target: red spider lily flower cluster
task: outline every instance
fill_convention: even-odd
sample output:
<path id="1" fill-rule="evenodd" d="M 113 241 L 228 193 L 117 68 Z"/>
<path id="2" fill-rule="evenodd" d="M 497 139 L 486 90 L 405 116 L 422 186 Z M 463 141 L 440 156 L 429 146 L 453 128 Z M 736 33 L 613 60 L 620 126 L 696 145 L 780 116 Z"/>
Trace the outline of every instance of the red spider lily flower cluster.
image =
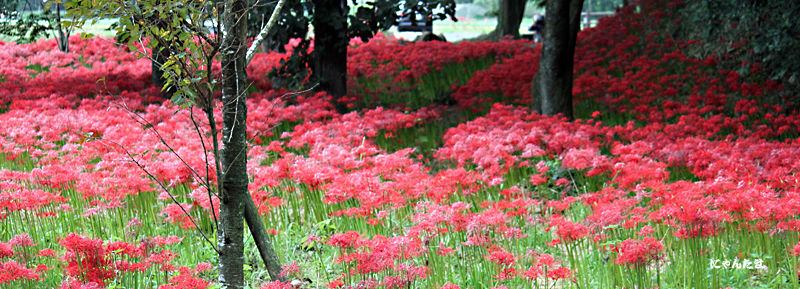
<path id="1" fill-rule="evenodd" d="M 461 110 L 490 108 L 487 114 L 448 130 L 434 160 L 459 166 L 434 171 L 417 160 L 413 148 L 388 152 L 376 144 L 377 136 L 390 136 L 441 117 L 447 110 L 437 105 L 414 111 L 376 108 L 341 115 L 334 112 L 325 93 L 281 99 L 286 90 L 273 88 L 264 75 L 287 54 L 259 54 L 247 72 L 259 91 L 248 98 L 248 136 L 252 139 L 248 162 L 250 189 L 259 211 L 266 216 L 288 214 L 365 223 L 365 228 L 348 228 L 333 232 L 316 231 L 306 241 L 336 252 L 334 263 L 344 269 L 325 282 L 328 287 L 387 288 L 412 287 L 438 273 L 424 259 L 455 260 L 474 252 L 473 261 L 488 269 L 492 281 L 571 280 L 582 273 L 553 255 L 511 245 L 535 235 L 549 241 L 553 251 L 585 242 L 604 243 L 619 229 L 629 233 L 625 240 L 601 249 L 614 255 L 616 265 L 644 268 L 661 259 L 666 249 L 660 238 L 664 231 L 679 239 L 712 238 L 731 228 L 777 234 L 800 232 L 800 161 L 800 140 L 770 140 L 799 130 L 798 113 L 742 98 L 780 91 L 775 82 L 751 83 L 735 72 L 714 70 L 718 58 L 692 59 L 684 50 L 696 42 L 677 42 L 657 33 L 643 35 L 637 31 L 663 17 L 664 1 L 640 1 L 641 13 L 626 10 L 600 21 L 604 29 L 585 29 L 579 35 L 574 93 L 578 104 L 594 103 L 610 110 L 571 122 L 511 106 L 530 103 L 530 83 L 538 63 L 539 48 L 523 41 L 403 44 L 382 36 L 349 50 L 350 100 L 407 91 L 425 74 L 473 58 L 495 57 L 497 62 L 452 91 Z M 168 103 L 155 103 L 156 89 L 147 88 L 149 65 L 101 39 L 70 38 L 76 53 L 53 52 L 56 42 L 44 41 L 27 45 L 0 43 L 1 105 L 0 150 L 9 162 L 33 162 L 33 169 L 0 169 L 0 218 L 18 227 L 24 215 L 40 222 L 69 215 L 89 222 L 138 205 L 130 200 L 154 189 L 154 182 L 129 160 L 131 155 L 169 189 L 189 188 L 178 194 L 178 205 L 167 192 L 159 192 L 155 211 L 167 226 L 196 227 L 184 212 L 210 220 L 218 211 L 218 198 L 209 194 L 192 172 L 201 172 L 214 155 L 195 138 L 211 139 L 207 128 L 194 129 L 192 116 L 203 115 L 199 110 L 177 110 Z M 200 277 L 211 265 L 203 262 L 190 270 L 168 246 L 181 244 L 181 237 L 145 237 L 138 242 L 111 241 L 67 231 L 52 248 L 24 233 L 0 243 L 0 284 L 40 280 L 56 268 L 66 277 L 61 288 L 100 288 L 122 276 L 150 271 L 171 274 L 159 288 L 207 288 L 209 283 Z M 389 82 L 377 91 L 364 91 L 357 79 L 380 78 Z M 573 176 L 602 182 L 598 189 L 581 191 L 573 185 Z M 612 125 L 601 122 L 606 116 L 631 113 L 637 121 Z M 126 234 L 141 229 L 143 221 L 135 217 L 124 227 Z M 586 218 L 579 221 L 568 214 L 577 206 L 586 206 Z M 560 198 L 552 199 L 533 194 L 536 189 L 553 190 Z M 681 168 L 697 180 L 673 181 Z M 300 265 L 292 263 L 284 272 L 289 275 L 301 275 Z M 291 288 L 292 284 L 273 282 L 261 288 Z M 283 236 L 286 228 L 270 228 L 276 239 Z M 164 143 L 171 144 L 182 159 L 175 157 Z M 217 108 L 214 121 L 221 124 L 222 114 Z M 444 281 L 441 288 L 462 288 Z M 141 118 L 132 117 L 128 110 L 140 112 Z M 798 256 L 797 246 L 785 250 Z M 270 130 L 281 125 L 281 134 Z M 369 231 L 386 229 L 382 235 Z M 215 183 L 213 168 L 208 175 Z"/>
<path id="2" fill-rule="evenodd" d="M 68 278 L 61 284 L 61 288 L 103 288 L 108 282 L 125 274 L 144 272 L 151 269 L 164 272 L 178 272 L 176 276 L 170 279 L 168 283 L 158 288 L 190 288 L 203 289 L 208 287 L 209 283 L 197 277 L 197 273 L 209 270 L 211 266 L 207 263 L 199 264 L 195 270 L 184 267 L 177 268 L 171 264 L 176 254 L 162 247 L 180 242 L 181 238 L 174 236 L 149 238 L 145 239 L 137 245 L 124 242 L 106 243 L 99 239 L 94 239 L 71 233 L 58 242 L 66 251 L 58 258 L 64 262 L 63 272 Z M 34 280 L 41 279 L 41 274 L 51 270 L 44 264 L 35 264 L 56 258 L 56 252 L 49 248 L 43 249 L 34 256 L 31 251 L 37 246 L 26 233 L 16 236 L 5 243 L 0 242 L 0 284 L 23 280 Z"/>
<path id="3" fill-rule="evenodd" d="M 617 245 L 614 250 L 618 252 L 619 254 L 616 260 L 616 264 L 627 265 L 632 267 L 636 266 L 640 267 L 649 265 L 652 261 L 659 260 L 664 251 L 664 247 L 662 243 L 653 237 L 646 237 L 642 240 L 630 239 L 624 241 Z"/>

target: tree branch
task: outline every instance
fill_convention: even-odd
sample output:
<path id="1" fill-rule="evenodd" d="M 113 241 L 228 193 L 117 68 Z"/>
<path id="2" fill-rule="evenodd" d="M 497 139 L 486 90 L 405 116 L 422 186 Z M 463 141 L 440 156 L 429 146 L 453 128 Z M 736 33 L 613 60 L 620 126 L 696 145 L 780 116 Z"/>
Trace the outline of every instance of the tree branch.
<path id="1" fill-rule="evenodd" d="M 106 139 L 96 138 L 94 139 L 101 142 L 106 141 L 111 143 L 115 145 L 123 150 L 125 154 L 129 158 L 131 163 L 135 164 L 138 168 L 144 172 L 165 192 L 169 195 L 174 204 L 178 205 L 185 215 L 195 227 L 200 234 L 207 243 L 211 246 L 214 251 L 218 253 L 220 252 L 215 245 L 207 236 L 200 227 L 194 219 L 175 197 L 169 190 L 166 185 L 157 178 L 143 165 L 135 158 L 133 154 L 120 144 L 116 142 Z"/>
<path id="2" fill-rule="evenodd" d="M 193 108 L 189 108 L 190 112 L 190 118 L 194 125 L 194 127 L 200 139 L 203 148 L 205 164 L 205 174 L 206 172 L 205 180 L 207 184 L 207 191 L 210 204 L 210 210 L 214 219 L 215 227 L 219 225 L 219 222 L 214 208 L 213 197 L 212 199 L 213 194 L 210 183 L 210 174 L 209 170 L 208 149 L 206 148 L 205 141 L 201 132 L 200 131 L 198 123 L 194 120 Z"/>
<path id="3" fill-rule="evenodd" d="M 287 0 L 279 0 L 267 24 L 263 26 L 260 32 L 251 45 L 246 54 L 246 58 L 245 65 L 249 65 L 250 62 L 253 58 L 258 48 L 266 37 L 269 31 L 275 24 L 286 1 Z"/>

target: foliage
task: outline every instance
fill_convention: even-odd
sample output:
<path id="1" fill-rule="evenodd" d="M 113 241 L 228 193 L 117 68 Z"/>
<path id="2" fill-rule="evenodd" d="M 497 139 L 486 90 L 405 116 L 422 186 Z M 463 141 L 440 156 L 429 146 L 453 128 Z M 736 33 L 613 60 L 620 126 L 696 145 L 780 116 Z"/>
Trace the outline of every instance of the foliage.
<path id="1" fill-rule="evenodd" d="M 33 10 L 41 8 L 41 4 L 33 8 L 32 4 L 37 2 L 26 1 L 6 0 L 0 1 L 0 35 L 11 37 L 15 41 L 21 43 L 30 43 L 39 40 L 40 38 L 50 36 L 51 31 L 57 29 L 57 21 L 53 11 L 49 9 L 44 9 L 39 11 Z"/>
<path id="2" fill-rule="evenodd" d="M 800 2 L 771 0 L 758 1 L 748 0 L 687 0 L 672 2 L 677 9 L 675 35 L 681 39 L 697 39 L 706 42 L 704 49 L 700 50 L 701 57 L 710 56 L 720 58 L 729 70 L 734 70 L 743 75 L 764 73 L 769 79 L 783 81 L 795 87 L 800 81 L 800 60 L 797 56 L 797 49 L 800 45 L 800 28 L 797 24 L 797 16 L 800 12 Z"/>
<path id="3" fill-rule="evenodd" d="M 334 18 L 332 12 L 325 20 L 336 27 L 345 22 L 347 26 L 337 30 L 344 41 L 349 42 L 349 39 L 357 38 L 366 43 L 380 31 L 389 29 L 394 25 L 398 24 L 398 14 L 403 15 L 414 13 L 433 20 L 442 20 L 449 17 L 455 22 L 455 0 L 433 0 L 415 1 L 381 0 L 367 1 L 364 5 L 360 5 L 356 0 L 352 0 L 352 5 L 344 5 L 343 15 L 346 15 L 346 21 Z M 314 59 L 317 54 L 308 49 L 312 40 L 300 37 L 304 43 L 297 45 L 302 49 L 294 49 L 292 57 L 270 73 L 270 77 L 275 79 L 274 84 L 284 84 L 291 88 L 296 89 L 300 88 L 300 83 L 305 81 L 316 82 L 316 79 L 306 79 L 311 76 L 310 69 L 314 67 Z M 316 2 L 311 0 L 299 1 L 287 2 L 288 11 L 281 14 L 280 23 L 287 23 L 278 29 L 272 37 L 280 51 L 295 36 L 305 36 L 308 29 L 308 24 L 313 21 L 312 17 Z M 338 46 L 347 46 L 348 43 L 339 43 Z"/>
<path id="4" fill-rule="evenodd" d="M 206 98 L 216 89 L 217 79 L 212 69 L 213 62 L 219 51 L 222 40 L 218 33 L 212 33 L 205 24 L 211 22 L 220 27 L 221 9 L 220 3 L 209 1 L 168 1 L 157 0 L 137 1 L 135 5 L 129 5 L 124 2 L 100 0 L 69 0 L 64 4 L 68 9 L 67 16 L 74 17 L 74 21 L 67 21 L 67 25 L 79 27 L 92 20 L 107 18 L 118 18 L 120 23 L 112 28 L 116 30 L 116 39 L 127 45 L 129 51 L 137 53 L 137 57 L 147 57 L 149 50 L 158 48 L 160 42 L 169 52 L 169 59 L 160 65 L 167 78 L 162 90 L 171 87 L 178 88 L 172 96 L 174 101 L 193 103 L 199 95 Z"/>
<path id="5" fill-rule="evenodd" d="M 310 2 L 301 0 L 289 0 L 284 5 L 283 12 L 280 14 L 275 26 L 268 33 L 266 44 L 270 50 L 281 52 L 285 52 L 285 45 L 289 43 L 292 39 L 305 39 L 309 30 L 310 19 L 307 17 L 310 6 Z M 257 6 L 249 11 L 248 22 L 248 37 L 255 37 L 258 32 L 261 28 L 268 20 L 277 3 L 272 1 Z"/>

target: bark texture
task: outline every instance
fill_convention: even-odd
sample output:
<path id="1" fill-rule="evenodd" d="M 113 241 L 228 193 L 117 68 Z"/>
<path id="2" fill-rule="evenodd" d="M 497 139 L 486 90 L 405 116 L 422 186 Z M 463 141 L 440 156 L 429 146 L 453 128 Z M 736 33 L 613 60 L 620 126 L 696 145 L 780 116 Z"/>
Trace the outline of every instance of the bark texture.
<path id="1" fill-rule="evenodd" d="M 347 46 L 349 41 L 346 37 L 347 24 L 344 12 L 345 2 L 341 0 L 314 0 L 315 5 L 313 18 L 314 34 L 314 40 L 315 66 L 313 72 L 320 80 L 319 90 L 328 92 L 333 98 L 333 104 L 339 113 L 347 112 L 346 104 L 339 101 L 347 92 L 346 82 L 347 64 Z"/>
<path id="2" fill-rule="evenodd" d="M 263 220 L 258 212 L 258 209 L 250 195 L 245 198 L 245 219 L 253 237 L 263 262 L 264 262 L 271 279 L 276 280 L 285 281 L 284 277 L 280 276 L 282 269 L 277 253 L 275 251 L 266 228 L 263 223 Z"/>
<path id="3" fill-rule="evenodd" d="M 246 0 L 226 0 L 225 5 L 226 14 L 222 33 L 223 41 L 221 50 L 223 121 L 221 158 L 222 174 L 220 197 L 220 224 L 218 228 L 219 270 L 219 281 L 223 288 L 239 289 L 244 287 L 244 214 L 246 201 L 250 198 L 248 190 L 248 177 L 246 169 L 247 146 L 246 141 L 246 124 L 247 114 L 246 97 L 247 93 L 246 62 L 246 39 L 247 27 Z"/>
<path id="4" fill-rule="evenodd" d="M 571 120 L 573 116 L 572 94 L 574 54 L 578 31 L 580 30 L 580 15 L 584 0 L 549 0 L 546 7 L 545 32 L 538 71 L 532 82 L 533 109 L 545 115 L 552 115 L 561 114 Z"/>

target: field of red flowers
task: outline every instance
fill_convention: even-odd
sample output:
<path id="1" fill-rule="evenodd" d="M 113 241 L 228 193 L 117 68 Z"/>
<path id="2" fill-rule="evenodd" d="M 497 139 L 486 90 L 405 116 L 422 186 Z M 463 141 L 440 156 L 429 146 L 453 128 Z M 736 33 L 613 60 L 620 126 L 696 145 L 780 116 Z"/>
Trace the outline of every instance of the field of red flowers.
<path id="1" fill-rule="evenodd" d="M 258 54 L 248 69 L 254 88 L 248 102 L 250 147 L 248 163 L 251 193 L 269 229 L 289 280 L 306 280 L 299 286 L 269 281 L 252 241 L 246 243 L 250 288 L 410 288 L 798 288 L 800 211 L 800 119 L 788 92 L 776 83 L 714 68 L 724 56 L 699 58 L 686 55 L 697 42 L 678 42 L 659 32 L 681 2 L 650 0 L 601 20 L 597 27 L 581 31 L 576 52 L 576 121 L 539 115 L 530 111 L 530 83 L 538 65 L 539 47 L 527 41 L 401 43 L 383 36 L 368 43 L 352 42 L 348 65 L 351 113 L 338 115 L 324 93 L 279 97 L 289 91 L 273 88 L 265 74 L 286 54 Z M 0 288 L 215 288 L 216 255 L 199 233 L 213 236 L 212 201 L 195 176 L 213 156 L 198 139 L 211 137 L 205 124 L 195 128 L 192 116 L 202 113 L 159 101 L 157 90 L 149 86 L 151 63 L 113 45 L 109 39 L 71 37 L 72 54 L 60 53 L 52 40 L 26 45 L 0 43 L 0 269 Z M 134 159 L 168 187 L 164 191 L 130 160 Z"/>

